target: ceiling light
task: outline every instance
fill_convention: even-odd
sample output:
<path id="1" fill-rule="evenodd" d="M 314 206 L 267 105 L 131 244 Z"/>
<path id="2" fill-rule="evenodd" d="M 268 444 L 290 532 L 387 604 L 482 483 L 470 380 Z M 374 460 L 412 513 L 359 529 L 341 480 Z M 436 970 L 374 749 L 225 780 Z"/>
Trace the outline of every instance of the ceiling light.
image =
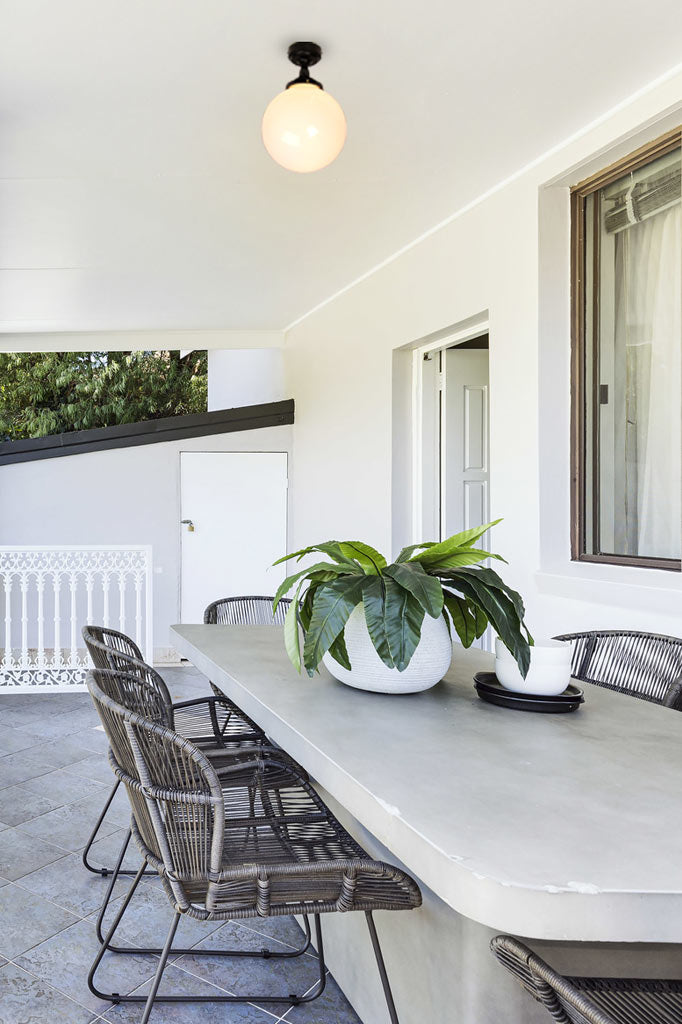
<path id="1" fill-rule="evenodd" d="M 286 169 L 304 173 L 318 170 L 330 164 L 340 153 L 346 139 L 346 120 L 341 106 L 329 93 L 325 92 L 321 83 L 311 78 L 308 69 L 320 60 L 322 53 L 320 46 L 311 42 L 296 42 L 288 48 L 288 59 L 300 69 L 299 76 L 287 84 L 286 89 L 271 101 L 264 114 L 262 124 L 262 137 L 267 151 L 274 160 Z"/>

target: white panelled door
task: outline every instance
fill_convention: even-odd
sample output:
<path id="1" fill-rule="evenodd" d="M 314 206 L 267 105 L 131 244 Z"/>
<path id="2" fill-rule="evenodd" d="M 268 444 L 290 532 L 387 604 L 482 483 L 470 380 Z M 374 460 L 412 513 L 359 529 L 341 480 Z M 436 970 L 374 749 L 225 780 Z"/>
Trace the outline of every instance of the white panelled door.
<path id="1" fill-rule="evenodd" d="M 284 566 L 272 567 L 272 563 L 286 552 L 287 536 L 287 454 L 279 452 L 256 453 L 184 452 L 181 456 L 181 521 L 180 527 L 182 540 L 181 617 L 183 623 L 202 622 L 204 609 L 211 601 L 228 596 L 273 594 L 284 577 Z"/>
<path id="2" fill-rule="evenodd" d="M 488 350 L 478 349 L 450 348 L 444 353 L 446 360 L 444 446 L 443 461 L 444 473 L 443 536 L 446 537 L 489 520 L 489 453 L 488 428 L 489 418 L 488 395 L 489 355 Z"/>

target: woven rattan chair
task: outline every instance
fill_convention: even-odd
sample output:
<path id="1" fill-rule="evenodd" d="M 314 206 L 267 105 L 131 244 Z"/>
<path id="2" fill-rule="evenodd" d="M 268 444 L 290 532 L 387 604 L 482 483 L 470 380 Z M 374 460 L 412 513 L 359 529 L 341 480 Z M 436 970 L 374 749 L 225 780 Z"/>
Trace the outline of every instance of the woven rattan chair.
<path id="1" fill-rule="evenodd" d="M 219 775 L 198 747 L 169 729 L 125 709 L 102 691 L 96 673 L 89 673 L 88 686 L 110 741 L 110 764 L 125 786 L 131 803 L 133 836 L 146 862 L 158 872 L 169 900 L 170 926 L 149 996 L 126 996 L 98 991 L 94 975 L 111 943 L 144 870 L 143 862 L 105 937 L 87 979 L 92 993 L 100 998 L 117 1002 L 146 1002 L 142 1023 L 148 1022 L 155 1000 L 197 1002 L 193 996 L 158 996 L 158 990 L 181 914 L 212 921 L 313 913 L 320 973 L 316 986 L 304 995 L 222 995 L 208 1001 L 300 1004 L 317 998 L 323 992 L 326 971 L 320 920 L 321 913 L 360 911 L 365 912 L 392 1024 L 398 1020 L 372 916 L 372 911 L 414 909 L 422 903 L 417 883 L 399 869 L 371 859 L 338 822 L 305 779 L 291 779 L 283 784 L 283 766 L 265 752 L 234 765 L 228 774 Z"/>
<path id="2" fill-rule="evenodd" d="M 142 661 L 140 651 L 131 639 L 114 630 L 97 626 L 85 626 L 83 636 L 93 663 L 98 668 L 119 670 L 135 674 L 145 685 L 125 706 L 164 724 L 196 742 L 200 746 L 224 757 L 229 751 L 249 746 L 270 746 L 264 732 L 223 693 L 217 687 L 211 696 L 173 703 L 165 683 L 159 673 Z M 115 782 L 83 851 L 82 860 L 85 867 L 92 872 L 106 877 L 112 873 L 111 867 L 97 868 L 90 863 L 89 854 L 119 786 Z M 293 770 L 304 775 L 304 770 L 292 760 L 288 759 Z"/>
<path id="3" fill-rule="evenodd" d="M 271 755 L 268 780 L 273 793 L 273 799 L 279 800 L 278 790 L 297 786 L 301 776 L 298 765 L 281 750 L 253 744 L 234 747 L 220 745 L 207 741 L 202 749 L 223 782 L 224 788 L 247 786 L 250 810 L 256 815 L 256 792 L 252 784 L 253 771 L 248 770 L 263 749 Z M 93 669 L 93 677 L 102 697 L 112 701 L 123 709 L 137 713 L 151 721 L 166 726 L 173 723 L 173 708 L 163 690 L 158 684 L 158 674 L 148 666 L 143 665 L 148 674 L 107 669 Z M 102 930 L 104 917 L 119 874 L 135 874 L 135 871 L 122 871 L 121 866 L 131 835 L 129 829 L 123 842 L 117 865 L 114 869 L 95 926 L 100 944 L 104 941 Z M 309 946 L 311 937 L 307 916 L 304 920 L 306 939 L 304 947 L 286 956 L 303 954 Z M 115 952 L 131 952 L 139 954 L 143 950 L 109 946 Z M 161 948 L 144 949 L 147 954 L 160 954 Z M 175 950 L 176 954 L 192 952 L 192 950 Z M 262 955 L 277 955 L 268 950 L 263 950 Z M 244 773 L 237 769 L 246 764 Z M 216 950 L 214 955 L 220 955 L 221 951 Z M 116 786 L 121 783 L 117 777 Z M 145 873 L 155 874 L 153 870 Z"/>
<path id="4" fill-rule="evenodd" d="M 274 596 L 237 596 L 215 600 L 204 611 L 204 624 L 217 625 L 282 626 L 292 599 L 282 598 L 279 603 L 277 609 L 273 614 Z M 230 700 L 217 683 L 210 681 L 211 688 L 215 696 Z"/>
<path id="5" fill-rule="evenodd" d="M 234 625 L 283 625 L 287 609 L 291 603 L 291 599 L 284 598 L 280 600 L 276 611 L 273 615 L 272 606 L 275 599 L 271 596 L 239 596 L 220 599 L 211 603 L 204 612 L 204 624 Z"/>
<path id="6" fill-rule="evenodd" d="M 502 965 L 515 976 L 529 994 L 544 1005 L 553 1019 L 561 1024 L 679 1024 L 682 1019 L 682 981 L 643 980 L 564 977 L 558 973 L 520 941 L 510 936 L 502 935 L 492 939 L 491 949 Z"/>
<path id="7" fill-rule="evenodd" d="M 682 710 L 682 638 L 641 632 L 605 630 L 563 634 L 554 639 L 573 641 L 572 674 L 576 679 L 612 689 L 678 710 Z"/>

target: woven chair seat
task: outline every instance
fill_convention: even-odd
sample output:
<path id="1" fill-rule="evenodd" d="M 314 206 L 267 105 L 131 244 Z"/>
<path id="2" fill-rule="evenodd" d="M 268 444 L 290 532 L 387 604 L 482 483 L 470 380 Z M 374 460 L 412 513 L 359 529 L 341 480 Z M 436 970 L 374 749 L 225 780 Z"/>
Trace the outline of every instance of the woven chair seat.
<path id="1" fill-rule="evenodd" d="M 545 1006 L 552 1018 L 560 1024 L 680 1024 L 682 1020 L 682 980 L 664 980 L 563 977 L 520 941 L 510 936 L 501 935 L 492 940 L 491 947 L 494 954 L 503 966 L 514 975 L 530 995 Z"/>
<path id="2" fill-rule="evenodd" d="M 290 773 L 282 762 L 264 758 L 230 765 L 227 779 L 218 772 L 222 793 L 224 824 L 220 870 L 199 880 L 194 871 L 172 871 L 172 879 L 179 884 L 187 897 L 182 906 L 183 912 L 203 920 L 345 910 L 410 909 L 420 905 L 421 898 L 415 882 L 400 870 L 371 858 L 336 819 L 307 781 Z M 196 818 L 189 803 L 168 809 L 164 819 L 168 854 L 178 863 L 199 838 Z M 145 843 L 133 817 L 132 833 L 143 855 L 167 883 L 171 875 L 159 857 Z M 212 833 L 205 831 L 201 834 L 201 857 L 208 857 Z M 117 767 L 116 773 L 132 790 L 139 790 L 138 784 Z M 165 790 L 153 791 L 159 802 L 170 795 Z M 167 888 L 169 896 L 177 903 L 177 890 Z"/>
<path id="3" fill-rule="evenodd" d="M 600 1010 L 607 1015 L 608 1021 L 614 1024 L 639 1024 L 653 1020 L 658 1024 L 679 1024 L 682 1020 L 682 980 L 608 979 L 584 978 L 568 978 L 569 982 L 582 993 Z M 586 1018 L 564 1003 L 569 1019 L 576 1024 L 584 1024 Z"/>

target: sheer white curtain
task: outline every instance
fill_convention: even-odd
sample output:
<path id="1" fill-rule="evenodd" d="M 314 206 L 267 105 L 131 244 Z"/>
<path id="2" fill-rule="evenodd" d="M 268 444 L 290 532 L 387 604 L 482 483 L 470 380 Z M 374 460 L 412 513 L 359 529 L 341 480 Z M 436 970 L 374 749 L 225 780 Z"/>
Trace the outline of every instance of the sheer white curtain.
<path id="1" fill-rule="evenodd" d="M 679 203 L 619 233 L 616 240 L 618 265 L 622 268 L 621 294 L 624 301 L 617 317 L 617 332 L 622 330 L 626 361 L 626 502 L 627 533 L 637 555 L 655 557 L 680 557 L 682 525 L 682 207 Z"/>

